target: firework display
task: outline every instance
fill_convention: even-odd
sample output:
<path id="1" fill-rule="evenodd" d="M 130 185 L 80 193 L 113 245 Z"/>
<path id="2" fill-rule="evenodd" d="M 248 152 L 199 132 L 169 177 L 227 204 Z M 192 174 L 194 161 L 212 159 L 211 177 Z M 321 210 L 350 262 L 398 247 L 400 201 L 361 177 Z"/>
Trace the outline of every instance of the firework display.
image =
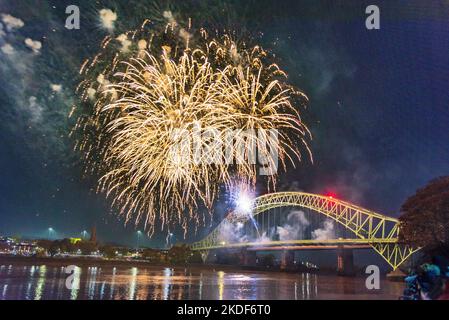
<path id="1" fill-rule="evenodd" d="M 304 154 L 312 158 L 308 143 L 310 133 L 300 117 L 300 107 L 307 102 L 307 96 L 286 83 L 286 74 L 278 67 L 270 53 L 256 45 L 250 45 L 230 32 L 209 32 L 204 29 L 193 29 L 189 22 L 185 28 L 169 19 L 170 23 L 162 25 L 145 21 L 140 28 L 115 37 L 109 36 L 103 40 L 100 52 L 81 66 L 80 73 L 83 79 L 78 87 L 80 102 L 72 111 L 78 120 L 73 132 L 77 140 L 76 148 L 81 151 L 85 160 L 86 174 L 99 175 L 98 191 L 105 193 L 127 222 L 144 223 L 147 233 L 152 234 L 158 222 L 164 227 L 181 224 L 186 232 L 191 221 L 196 225 L 206 222 L 205 216 L 199 208 L 204 207 L 210 214 L 221 187 L 231 188 L 235 181 L 254 187 L 258 173 L 258 164 L 248 161 L 252 144 L 257 144 L 259 158 L 274 160 L 271 153 L 274 149 L 283 169 L 289 163 L 295 164 Z M 239 142 L 243 152 L 232 151 L 232 161 L 227 160 L 216 150 L 223 150 L 225 143 L 216 145 L 212 141 L 227 142 L 229 132 L 257 132 L 253 138 L 242 138 Z M 276 176 L 274 172 L 267 177 L 267 185 L 275 187 Z M 267 139 L 266 132 L 276 132 L 276 139 Z M 212 133 L 214 139 L 195 139 Z"/>

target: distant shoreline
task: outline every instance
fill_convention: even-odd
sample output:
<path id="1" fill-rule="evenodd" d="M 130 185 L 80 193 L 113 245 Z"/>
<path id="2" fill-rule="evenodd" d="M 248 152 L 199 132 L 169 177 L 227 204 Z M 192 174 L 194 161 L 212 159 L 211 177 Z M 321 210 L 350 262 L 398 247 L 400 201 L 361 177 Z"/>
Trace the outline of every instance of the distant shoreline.
<path id="1" fill-rule="evenodd" d="M 189 268 L 213 270 L 217 269 L 222 270 L 249 272 L 268 272 L 291 273 L 312 273 L 312 272 L 296 270 L 281 270 L 277 268 L 249 267 L 235 265 L 213 264 L 203 264 L 195 263 L 186 265 L 165 263 L 152 263 L 148 261 L 136 260 L 107 259 L 87 257 L 28 257 L 22 256 L 0 255 L 0 265 L 6 265 L 10 264 L 17 265 L 36 265 L 59 266 L 77 265 L 83 267 L 95 266 L 102 267 L 121 267 L 125 268 L 138 267 L 150 267 L 173 268 Z M 336 273 L 329 270 L 322 270 L 313 273 L 324 275 L 336 275 Z"/>
<path id="2" fill-rule="evenodd" d="M 157 263 L 153 263 L 148 261 L 136 260 L 104 259 L 98 259 L 90 257 L 36 257 L 14 256 L 0 255 L 0 265 L 14 264 L 15 265 L 28 265 L 32 264 L 36 265 L 59 266 L 75 265 L 82 266 L 123 267 L 127 268 L 134 267 L 151 267 L 174 268 L 197 268 L 215 270 L 213 269 L 228 270 L 253 271 L 264 271 L 268 272 L 275 271 L 281 272 L 283 271 L 272 269 L 266 269 L 255 267 L 246 267 L 235 265 L 211 264 L 204 264 L 192 263 L 184 265 L 185 264 Z"/>
<path id="3" fill-rule="evenodd" d="M 40 265 L 63 266 L 69 265 L 71 264 L 83 266 L 95 266 L 140 267 L 204 267 L 206 268 L 213 265 L 192 264 L 186 265 L 176 265 L 168 263 L 152 263 L 148 261 L 136 260 L 107 259 L 87 257 L 30 257 L 20 256 L 0 255 L 0 264 L 21 264 L 26 265 L 33 264 Z"/>

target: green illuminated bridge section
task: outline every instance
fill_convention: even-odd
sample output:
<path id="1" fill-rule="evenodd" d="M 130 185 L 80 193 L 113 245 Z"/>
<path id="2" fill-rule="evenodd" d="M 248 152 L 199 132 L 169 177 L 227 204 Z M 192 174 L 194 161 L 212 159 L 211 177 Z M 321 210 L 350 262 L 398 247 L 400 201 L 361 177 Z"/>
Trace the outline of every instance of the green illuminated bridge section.
<path id="1" fill-rule="evenodd" d="M 323 215 L 342 225 L 356 235 L 354 239 L 308 240 L 303 239 L 284 241 L 245 242 L 233 243 L 223 240 L 221 229 L 228 223 L 244 222 L 249 220 L 250 216 L 240 216 L 230 215 L 222 222 L 207 236 L 203 240 L 190 244 L 193 250 L 205 251 L 222 248 L 253 247 L 265 247 L 292 246 L 333 245 L 368 245 L 384 258 L 394 270 L 420 248 L 414 248 L 398 242 L 399 224 L 398 220 L 331 197 L 303 192 L 278 192 L 264 195 L 255 199 L 251 210 L 254 217 L 268 210 L 281 207 L 294 206 L 306 208 Z"/>

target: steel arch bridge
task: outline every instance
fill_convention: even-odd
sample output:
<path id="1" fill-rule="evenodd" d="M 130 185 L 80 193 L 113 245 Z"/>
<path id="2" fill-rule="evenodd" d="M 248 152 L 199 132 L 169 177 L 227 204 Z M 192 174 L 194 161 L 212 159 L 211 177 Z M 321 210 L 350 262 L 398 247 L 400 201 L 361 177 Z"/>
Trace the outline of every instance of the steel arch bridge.
<path id="1" fill-rule="evenodd" d="M 274 208 L 289 206 L 296 206 L 306 208 L 322 214 L 340 224 L 354 233 L 357 239 L 340 239 L 332 240 L 332 243 L 344 244 L 351 243 L 362 243 L 367 244 L 383 257 L 394 270 L 419 249 L 398 242 L 399 228 L 399 220 L 359 207 L 350 203 L 327 196 L 301 192 L 279 192 L 260 196 L 254 200 L 251 213 L 253 217 L 261 213 Z M 231 215 L 223 221 L 207 236 L 202 240 L 191 244 L 192 250 L 207 251 L 213 249 L 243 247 L 289 245 L 304 245 L 324 242 L 320 240 L 299 240 L 281 241 L 253 242 L 227 243 L 221 237 L 221 231 L 225 222 L 248 221 L 251 217 L 238 217 Z"/>

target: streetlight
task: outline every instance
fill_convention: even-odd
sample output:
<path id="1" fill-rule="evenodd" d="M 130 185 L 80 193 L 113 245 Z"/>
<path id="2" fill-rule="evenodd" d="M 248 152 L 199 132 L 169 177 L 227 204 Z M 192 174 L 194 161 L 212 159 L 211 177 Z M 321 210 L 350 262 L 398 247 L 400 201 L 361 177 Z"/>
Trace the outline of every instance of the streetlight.
<path id="1" fill-rule="evenodd" d="M 49 239 L 51 239 L 51 235 L 54 231 L 55 230 L 51 227 L 49 227 L 48 230 L 48 235 Z"/>
<path id="2" fill-rule="evenodd" d="M 137 252 L 139 249 L 139 240 L 142 233 L 139 229 L 137 232 Z"/>
<path id="3" fill-rule="evenodd" d="M 171 248 L 170 247 L 172 244 L 172 238 L 174 235 L 173 233 L 169 232 L 167 235 L 166 240 L 166 244 L 167 248 Z"/>
<path id="4" fill-rule="evenodd" d="M 83 239 L 85 240 L 87 237 L 87 231 L 85 230 L 83 230 L 82 235 Z"/>

